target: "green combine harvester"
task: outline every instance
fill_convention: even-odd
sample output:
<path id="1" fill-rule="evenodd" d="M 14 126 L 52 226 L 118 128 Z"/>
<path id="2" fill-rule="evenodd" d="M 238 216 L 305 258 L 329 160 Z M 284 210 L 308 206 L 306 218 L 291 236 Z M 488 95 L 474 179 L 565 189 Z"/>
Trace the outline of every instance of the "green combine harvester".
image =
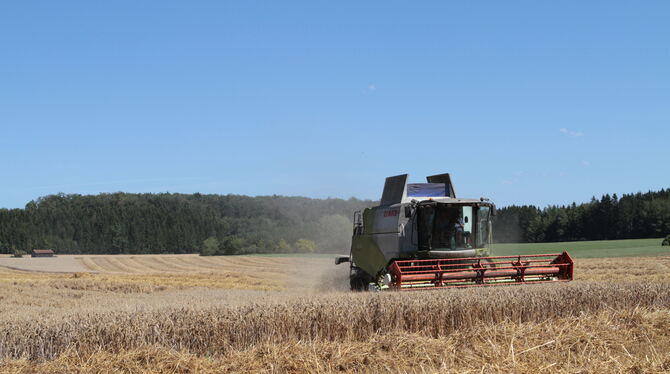
<path id="1" fill-rule="evenodd" d="M 574 263 L 568 253 L 508 256 L 491 256 L 492 232 L 492 218 L 496 212 L 496 206 L 486 198 L 474 199 L 457 198 L 449 174 L 440 174 L 427 177 L 427 183 L 407 183 L 408 175 L 404 174 L 387 178 L 379 206 L 355 212 L 350 256 L 336 256 L 335 264 L 350 262 L 350 287 L 354 291 L 377 290 L 406 290 L 520 284 L 572 280 Z"/>

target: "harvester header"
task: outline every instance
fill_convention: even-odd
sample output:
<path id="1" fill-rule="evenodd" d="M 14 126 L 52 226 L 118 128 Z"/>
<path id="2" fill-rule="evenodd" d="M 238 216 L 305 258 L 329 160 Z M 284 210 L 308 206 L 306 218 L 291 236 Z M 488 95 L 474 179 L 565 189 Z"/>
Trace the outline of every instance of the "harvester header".
<path id="1" fill-rule="evenodd" d="M 351 251 L 349 256 L 338 256 L 335 263 L 350 262 L 350 283 L 352 290 L 385 289 L 403 290 L 519 284 L 572 280 L 574 263 L 568 253 L 506 256 L 490 256 L 492 240 L 492 218 L 495 214 L 495 205 L 486 198 L 474 199 L 457 198 L 450 175 L 446 173 L 427 177 L 427 183 L 407 183 L 407 174 L 387 178 L 379 206 L 355 212 Z"/>

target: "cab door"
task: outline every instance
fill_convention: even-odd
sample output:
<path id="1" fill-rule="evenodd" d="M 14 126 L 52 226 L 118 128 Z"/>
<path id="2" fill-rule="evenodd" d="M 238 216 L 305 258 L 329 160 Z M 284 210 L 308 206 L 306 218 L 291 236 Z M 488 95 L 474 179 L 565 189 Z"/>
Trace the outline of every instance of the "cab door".
<path id="1" fill-rule="evenodd" d="M 432 249 L 432 238 L 434 229 L 436 205 L 434 203 L 430 204 L 420 205 L 417 208 L 417 224 L 418 246 L 418 250 L 423 251 L 427 251 Z"/>

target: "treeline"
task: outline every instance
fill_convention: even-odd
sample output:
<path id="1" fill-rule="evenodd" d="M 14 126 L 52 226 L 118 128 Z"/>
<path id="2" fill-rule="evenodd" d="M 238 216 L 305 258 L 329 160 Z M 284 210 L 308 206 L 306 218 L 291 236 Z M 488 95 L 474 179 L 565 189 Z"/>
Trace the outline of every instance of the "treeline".
<path id="1" fill-rule="evenodd" d="M 190 253 L 203 251 L 207 254 L 279 253 L 294 252 L 348 252 L 352 227 L 351 217 L 354 211 L 373 205 L 373 202 L 356 199 L 317 199 L 277 196 L 253 197 L 234 195 L 170 194 L 144 194 L 115 193 L 95 195 L 51 195 L 29 202 L 24 209 L 0 209 L 0 252 L 9 253 L 17 250 L 28 251 L 34 248 L 52 248 L 58 253 L 120 254 L 161 253 Z"/>
<path id="2" fill-rule="evenodd" d="M 670 233 L 670 189 L 663 189 L 657 192 L 625 194 L 620 198 L 615 194 L 602 196 L 599 200 L 594 197 L 589 203 L 560 206 L 551 206 L 543 209 L 533 206 L 511 206 L 499 209 L 494 225 L 494 238 L 496 242 L 548 242 L 590 240 L 608 240 L 664 237 Z"/>
<path id="3" fill-rule="evenodd" d="M 348 252 L 352 233 L 351 217 L 354 211 L 375 205 L 374 201 L 354 199 L 314 199 L 299 197 L 274 196 L 252 197 L 236 195 L 170 194 L 142 194 L 115 193 L 95 195 L 51 195 L 29 202 L 24 209 L 0 209 L 0 254 L 50 247 L 60 253 L 116 254 L 167 253 L 237 254 L 254 253 L 321 252 Z M 621 197 L 605 195 L 588 203 L 540 208 L 533 206 L 512 206 L 500 208 L 494 222 L 494 241 L 499 242 L 543 242 L 661 237 L 670 234 L 670 188 L 659 191 L 625 195 Z"/>

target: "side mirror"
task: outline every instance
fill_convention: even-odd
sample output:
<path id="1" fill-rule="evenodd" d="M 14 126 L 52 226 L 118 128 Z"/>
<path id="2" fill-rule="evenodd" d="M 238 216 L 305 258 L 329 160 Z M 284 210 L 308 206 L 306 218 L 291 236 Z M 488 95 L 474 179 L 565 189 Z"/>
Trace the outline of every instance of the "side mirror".
<path id="1" fill-rule="evenodd" d="M 493 203 L 491 206 L 491 216 L 496 216 L 497 212 L 496 211 L 496 207 Z"/>
<path id="2" fill-rule="evenodd" d="M 335 257 L 335 265 L 339 265 L 340 263 L 349 262 L 350 260 L 349 256 L 344 256 L 340 255 Z"/>
<path id="3" fill-rule="evenodd" d="M 406 218 L 410 218 L 412 215 L 412 207 L 408 205 L 409 206 L 405 206 L 405 211 L 404 213 Z"/>

